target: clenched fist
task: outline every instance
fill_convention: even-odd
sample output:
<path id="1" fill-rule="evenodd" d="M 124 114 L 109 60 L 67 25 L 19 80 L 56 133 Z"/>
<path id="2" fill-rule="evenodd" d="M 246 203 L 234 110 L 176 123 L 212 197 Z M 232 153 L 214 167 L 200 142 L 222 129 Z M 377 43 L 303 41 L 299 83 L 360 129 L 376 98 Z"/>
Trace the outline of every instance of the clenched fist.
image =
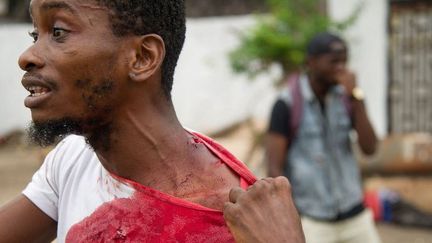
<path id="1" fill-rule="evenodd" d="M 267 178 L 259 180 L 245 191 L 238 187 L 231 190 L 229 195 L 230 201 L 225 204 L 224 211 L 224 218 L 236 241 L 240 243 L 277 243 L 281 242 L 286 243 L 304 243 L 305 240 L 301 225 L 299 216 L 293 202 L 291 195 L 291 188 L 288 180 L 284 177 L 278 177 L 276 178 Z"/>

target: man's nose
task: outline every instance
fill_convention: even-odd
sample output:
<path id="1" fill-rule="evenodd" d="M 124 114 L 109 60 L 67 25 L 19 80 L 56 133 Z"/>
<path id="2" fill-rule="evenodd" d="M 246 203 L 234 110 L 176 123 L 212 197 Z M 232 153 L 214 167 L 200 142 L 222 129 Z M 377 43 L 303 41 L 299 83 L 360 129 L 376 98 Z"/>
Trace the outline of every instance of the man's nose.
<path id="1" fill-rule="evenodd" d="M 29 71 L 35 68 L 41 68 L 43 65 L 43 61 L 41 57 L 35 52 L 35 45 L 33 45 L 23 52 L 19 58 L 18 63 L 21 69 L 25 71 Z"/>

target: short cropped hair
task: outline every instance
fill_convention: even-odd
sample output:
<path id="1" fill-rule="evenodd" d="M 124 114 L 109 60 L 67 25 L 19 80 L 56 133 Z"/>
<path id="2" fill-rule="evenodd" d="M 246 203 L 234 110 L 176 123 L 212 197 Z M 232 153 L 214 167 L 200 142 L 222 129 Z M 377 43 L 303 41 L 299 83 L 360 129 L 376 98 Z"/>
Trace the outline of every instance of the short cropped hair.
<path id="1" fill-rule="evenodd" d="M 344 47 L 344 51 L 347 51 L 347 47 L 346 43 L 343 39 L 336 35 L 332 33 L 326 32 L 322 33 L 320 33 L 316 35 L 311 39 L 307 45 L 307 55 L 311 57 L 329 53 L 333 52 L 332 45 L 334 43 L 341 43 Z"/>
<path id="2" fill-rule="evenodd" d="M 166 51 L 166 55 L 162 65 L 162 88 L 165 95 L 171 99 L 171 93 L 175 68 L 184 43 L 186 28 L 184 0 L 94 0 L 100 5 L 108 7 L 111 11 L 110 18 L 114 35 L 119 36 L 124 36 L 130 34 L 140 35 L 153 34 L 157 34 L 164 40 Z"/>

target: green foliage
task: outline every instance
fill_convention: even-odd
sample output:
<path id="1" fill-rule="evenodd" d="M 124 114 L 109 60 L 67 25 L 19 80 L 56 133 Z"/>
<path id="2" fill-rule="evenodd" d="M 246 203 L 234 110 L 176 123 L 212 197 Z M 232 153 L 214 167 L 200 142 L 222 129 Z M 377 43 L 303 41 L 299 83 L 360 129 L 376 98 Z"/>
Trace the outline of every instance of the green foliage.
<path id="1" fill-rule="evenodd" d="M 320 0 L 266 0 L 270 8 L 270 15 L 262 16 L 258 17 L 256 25 L 240 36 L 241 42 L 240 46 L 230 53 L 230 59 L 233 70 L 240 73 L 246 73 L 253 77 L 257 74 L 267 70 L 273 64 L 280 65 L 285 75 L 288 73 L 299 70 L 304 62 L 306 46 L 307 42 L 316 34 L 327 30 L 342 31 L 354 23 L 361 9 L 361 4 L 346 20 L 339 22 L 334 22 L 325 14 L 320 11 Z"/>

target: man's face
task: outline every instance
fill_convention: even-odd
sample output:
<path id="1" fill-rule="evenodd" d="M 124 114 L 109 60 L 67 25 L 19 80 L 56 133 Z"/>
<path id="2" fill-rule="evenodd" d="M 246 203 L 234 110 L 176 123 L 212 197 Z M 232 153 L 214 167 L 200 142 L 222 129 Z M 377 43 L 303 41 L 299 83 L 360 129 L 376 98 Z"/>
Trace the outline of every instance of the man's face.
<path id="1" fill-rule="evenodd" d="M 107 10 L 90 1 L 78 0 L 32 0 L 30 9 L 35 27 L 31 34 L 35 40 L 33 45 L 22 54 L 19 60 L 19 65 L 26 72 L 21 83 L 31 94 L 25 98 L 25 106 L 31 109 L 33 122 L 37 124 L 56 123 L 75 124 L 76 128 L 68 128 L 66 133 L 86 133 L 99 123 L 107 122 L 117 101 L 121 99 L 119 89 L 119 83 L 124 77 L 124 68 L 126 64 L 119 65 L 121 57 L 121 38 L 115 37 L 112 33 Z"/>
<path id="2" fill-rule="evenodd" d="M 346 69 L 347 59 L 347 53 L 346 48 L 343 43 L 336 42 L 332 44 L 332 52 L 313 57 L 310 57 L 309 63 L 309 67 L 312 72 L 318 77 L 318 79 L 324 82 L 329 85 L 333 85 L 337 83 L 337 76 Z"/>

